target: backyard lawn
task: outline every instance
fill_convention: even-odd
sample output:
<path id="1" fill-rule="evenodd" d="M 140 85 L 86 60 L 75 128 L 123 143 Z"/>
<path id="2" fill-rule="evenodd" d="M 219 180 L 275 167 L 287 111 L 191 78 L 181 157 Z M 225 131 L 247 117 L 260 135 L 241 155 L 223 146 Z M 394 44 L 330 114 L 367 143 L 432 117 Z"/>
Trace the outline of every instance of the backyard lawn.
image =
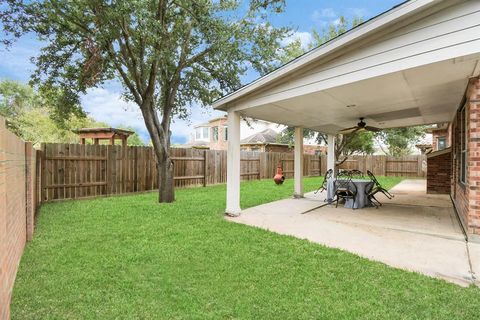
<path id="1" fill-rule="evenodd" d="M 34 239 L 26 248 L 17 277 L 12 300 L 12 319 L 176 319 L 197 318 L 294 319 L 301 318 L 344 319 L 478 319 L 480 312 L 480 289 L 475 287 L 463 288 L 443 281 L 396 269 L 339 250 L 223 220 L 225 185 L 204 188 L 178 189 L 175 204 L 157 204 L 155 193 L 43 204 Z M 271 180 L 242 183 L 242 208 L 249 207 L 291 196 L 293 180 L 287 180 L 283 186 L 275 186 Z M 321 178 L 306 178 L 305 183 L 306 190 L 314 190 Z M 382 182 L 390 187 L 399 182 L 398 178 L 382 178 Z"/>

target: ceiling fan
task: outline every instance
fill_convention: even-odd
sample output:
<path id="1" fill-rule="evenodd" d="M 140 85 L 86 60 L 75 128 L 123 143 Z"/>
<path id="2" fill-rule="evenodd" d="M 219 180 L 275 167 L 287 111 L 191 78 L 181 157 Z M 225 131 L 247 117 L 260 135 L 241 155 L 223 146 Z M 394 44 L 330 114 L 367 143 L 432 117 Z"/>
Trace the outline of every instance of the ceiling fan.
<path id="1" fill-rule="evenodd" d="M 358 119 L 360 119 L 360 123 L 359 121 L 356 126 L 348 128 L 343 129 L 338 132 L 340 134 L 348 134 L 357 132 L 361 131 L 365 131 L 378 132 L 382 130 L 382 129 L 375 127 L 367 126 L 365 122 L 363 120 L 365 119 L 362 117 Z"/>

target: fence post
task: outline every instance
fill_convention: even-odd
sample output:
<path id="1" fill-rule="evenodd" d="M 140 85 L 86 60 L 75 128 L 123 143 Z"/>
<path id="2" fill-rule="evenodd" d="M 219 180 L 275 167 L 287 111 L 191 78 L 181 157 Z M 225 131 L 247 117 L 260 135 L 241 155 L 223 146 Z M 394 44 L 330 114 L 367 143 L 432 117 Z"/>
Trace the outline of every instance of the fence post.
<path id="1" fill-rule="evenodd" d="M 204 150 L 204 152 L 203 157 L 204 155 L 203 164 L 204 164 L 203 169 L 204 174 L 203 181 L 203 187 L 206 187 L 207 183 L 207 169 L 208 165 L 207 160 L 207 150 Z"/>
<path id="2" fill-rule="evenodd" d="M 133 180 L 133 190 L 134 192 L 138 191 L 138 148 L 140 147 L 136 146 L 131 147 L 134 148 L 134 159 L 133 164 L 134 168 L 133 173 L 134 175 Z"/>
<path id="3" fill-rule="evenodd" d="M 383 176 L 387 176 L 387 156 L 384 156 L 383 159 L 384 160 L 383 163 Z"/>
<path id="4" fill-rule="evenodd" d="M 106 195 L 115 193 L 114 188 L 116 180 L 116 154 L 115 145 L 108 145 L 107 148 L 107 158 L 106 162 L 107 168 L 106 191 Z"/>
<path id="5" fill-rule="evenodd" d="M 36 150 L 36 155 L 35 159 L 36 164 L 35 175 L 36 180 L 35 183 L 35 189 L 34 187 L 35 192 L 35 196 L 34 200 L 35 206 L 35 215 L 38 208 L 42 201 L 41 194 L 41 182 L 42 184 L 41 175 L 42 169 L 41 162 L 43 157 L 42 155 L 42 151 L 40 150 Z"/>
<path id="6" fill-rule="evenodd" d="M 424 155 L 417 155 L 417 176 L 424 177 L 423 164 L 423 159 Z"/>
<path id="7" fill-rule="evenodd" d="M 31 241 L 33 237 L 34 227 L 34 216 L 35 212 L 34 205 L 34 187 L 35 171 L 34 152 L 33 147 L 31 142 L 25 142 L 25 196 L 26 204 L 25 202 L 26 214 L 26 235 L 27 241 Z"/>
<path id="8" fill-rule="evenodd" d="M 43 143 L 41 145 L 42 154 L 41 161 L 41 187 L 40 185 L 41 191 L 41 202 L 46 201 L 46 158 L 46 145 L 47 144 Z"/>

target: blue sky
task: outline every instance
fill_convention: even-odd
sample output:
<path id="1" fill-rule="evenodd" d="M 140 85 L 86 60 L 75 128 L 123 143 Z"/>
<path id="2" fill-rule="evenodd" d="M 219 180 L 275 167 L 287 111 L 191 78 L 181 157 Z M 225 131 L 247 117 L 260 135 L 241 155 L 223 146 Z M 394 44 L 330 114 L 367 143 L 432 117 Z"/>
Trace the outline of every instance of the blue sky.
<path id="1" fill-rule="evenodd" d="M 348 0 L 344 1 L 326 0 L 286 0 L 286 12 L 271 17 L 272 23 L 276 26 L 288 26 L 293 27 L 295 32 L 291 38 L 300 38 L 303 43 L 308 43 L 311 37 L 311 29 L 321 30 L 329 24 L 336 21 L 341 14 L 350 19 L 357 16 L 367 19 L 379 14 L 404 1 L 401 0 Z M 92 89 L 82 99 L 82 106 L 91 116 L 97 120 L 106 122 L 113 126 L 125 125 L 133 127 L 142 137 L 145 141 L 149 140 L 143 121 L 137 107 L 133 104 L 123 101 L 120 96 L 122 89 L 118 83 L 110 82 L 100 88 Z M 42 44 L 31 37 L 24 37 L 13 45 L 8 51 L 0 47 L 0 79 L 13 79 L 23 82 L 27 82 L 34 67 L 30 62 L 30 58 L 38 54 Z M 209 108 L 192 107 L 189 121 L 175 119 L 172 125 L 172 143 L 183 143 L 187 141 L 193 125 L 204 122 L 213 117 L 219 116 L 224 114 Z M 247 83 L 255 79 L 255 73 L 249 72 L 242 80 Z M 286 38 L 285 43 L 290 40 Z"/>

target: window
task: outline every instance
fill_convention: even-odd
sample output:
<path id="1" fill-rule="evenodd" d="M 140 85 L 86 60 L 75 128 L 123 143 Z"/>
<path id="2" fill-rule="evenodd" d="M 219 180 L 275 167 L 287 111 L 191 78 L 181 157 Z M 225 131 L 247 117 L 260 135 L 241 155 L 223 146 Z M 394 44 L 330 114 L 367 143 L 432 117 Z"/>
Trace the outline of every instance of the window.
<path id="1" fill-rule="evenodd" d="M 203 137 L 204 139 L 208 139 L 209 137 L 209 129 L 208 127 L 204 127 L 203 130 Z"/>
<path id="2" fill-rule="evenodd" d="M 218 127 L 213 127 L 212 130 L 212 137 L 213 141 L 216 141 L 214 142 L 218 141 Z"/>
<path id="3" fill-rule="evenodd" d="M 442 150 L 446 148 L 447 147 L 446 144 L 446 137 L 438 137 L 437 140 L 437 148 L 438 150 Z"/>
<path id="4" fill-rule="evenodd" d="M 201 128 L 196 128 L 196 134 L 195 136 L 196 140 L 201 139 Z"/>
<path id="5" fill-rule="evenodd" d="M 467 151 L 468 145 L 467 141 L 468 137 L 467 124 L 467 112 L 465 106 L 460 110 L 459 118 L 459 122 L 460 122 L 459 126 L 460 144 L 460 171 L 459 178 L 461 183 L 466 183 L 467 172 L 468 168 L 467 161 Z"/>
<path id="6" fill-rule="evenodd" d="M 224 135 L 223 135 L 224 137 L 224 141 L 228 141 L 228 127 L 226 126 L 224 126 L 224 133 L 223 131 Z"/>

